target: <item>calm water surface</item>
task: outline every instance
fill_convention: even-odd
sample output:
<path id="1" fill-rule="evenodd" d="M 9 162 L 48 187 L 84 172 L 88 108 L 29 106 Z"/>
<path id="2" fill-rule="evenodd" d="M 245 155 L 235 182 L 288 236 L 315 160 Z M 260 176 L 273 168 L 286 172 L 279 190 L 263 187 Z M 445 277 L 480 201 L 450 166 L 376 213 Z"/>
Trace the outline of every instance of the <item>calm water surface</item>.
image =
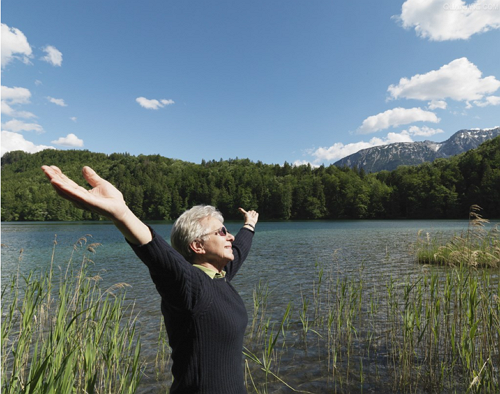
<path id="1" fill-rule="evenodd" d="M 269 303 L 269 311 L 275 311 L 278 320 L 288 302 L 300 303 L 301 288 L 308 287 L 315 278 L 316 266 L 320 264 L 340 277 L 358 276 L 361 269 L 366 281 L 383 283 L 391 276 L 397 278 L 420 272 L 422 268 L 410 252 L 420 230 L 431 235 L 449 235 L 458 234 L 467 229 L 467 221 L 308 221 L 302 222 L 262 222 L 258 224 L 251 253 L 234 282 L 250 313 L 253 307 L 252 298 L 253 289 L 260 280 L 267 282 L 272 292 Z M 139 319 L 144 355 L 154 359 L 159 328 L 161 324 L 160 301 L 146 268 L 137 258 L 118 231 L 109 223 L 97 222 L 64 223 L 2 223 L 2 282 L 6 284 L 18 269 L 20 273 L 49 268 L 55 239 L 55 264 L 63 269 L 72 255 L 74 244 L 84 236 L 87 243 L 100 243 L 92 257 L 94 264 L 93 269 L 103 277 L 102 287 L 106 288 L 117 282 L 126 282 L 131 286 L 127 293 L 128 298 L 136 301 L 136 308 L 140 313 Z M 159 233 L 169 239 L 171 223 L 150 223 Z M 242 223 L 227 222 L 229 232 L 236 233 Z M 72 261 L 81 261 L 81 251 L 76 251 Z"/>

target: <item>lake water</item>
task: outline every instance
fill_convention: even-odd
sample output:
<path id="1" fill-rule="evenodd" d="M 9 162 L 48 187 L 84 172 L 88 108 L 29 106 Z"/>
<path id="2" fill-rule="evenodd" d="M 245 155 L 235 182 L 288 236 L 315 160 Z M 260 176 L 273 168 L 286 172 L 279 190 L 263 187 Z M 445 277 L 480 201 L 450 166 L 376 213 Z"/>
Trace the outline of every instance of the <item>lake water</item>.
<path id="1" fill-rule="evenodd" d="M 423 267 L 417 263 L 411 249 L 419 231 L 433 235 L 449 235 L 458 234 L 467 229 L 467 221 L 315 221 L 293 222 L 259 222 L 250 255 L 233 283 L 243 298 L 250 315 L 253 307 L 252 292 L 259 281 L 267 282 L 272 291 L 268 308 L 279 319 L 288 303 L 300 303 L 302 287 L 309 287 L 314 278 L 318 264 L 334 273 L 338 278 L 353 277 L 363 270 L 365 280 L 372 283 L 385 283 L 390 276 L 398 278 L 420 272 Z M 145 358 L 154 358 L 161 318 L 159 297 L 151 281 L 147 270 L 124 241 L 122 236 L 110 223 L 96 222 L 65 223 L 2 223 L 2 283 L 7 283 L 16 272 L 26 273 L 30 271 L 47 269 L 50 265 L 54 242 L 56 239 L 55 266 L 65 267 L 72 254 L 74 244 L 84 236 L 88 243 L 100 243 L 92 257 L 95 272 L 101 272 L 103 289 L 117 282 L 127 282 L 130 286 L 126 296 L 131 300 L 136 300 L 136 309 L 140 314 L 139 321 Z M 150 224 L 168 240 L 172 223 L 156 222 Z M 226 222 L 229 232 L 236 233 L 242 223 Z M 139 392 L 154 392 L 144 385 Z M 153 384 L 145 379 L 143 385 Z M 78 250 L 73 259 L 79 259 Z"/>

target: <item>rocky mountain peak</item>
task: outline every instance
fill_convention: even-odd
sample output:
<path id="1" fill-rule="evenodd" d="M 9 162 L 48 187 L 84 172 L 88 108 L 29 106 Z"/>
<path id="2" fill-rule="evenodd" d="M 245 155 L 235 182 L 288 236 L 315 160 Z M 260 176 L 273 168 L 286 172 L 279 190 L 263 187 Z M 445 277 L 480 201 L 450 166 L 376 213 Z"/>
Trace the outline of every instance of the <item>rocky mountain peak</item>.
<path id="1" fill-rule="evenodd" d="M 438 158 L 445 158 L 459 154 L 476 148 L 485 141 L 492 139 L 500 135 L 500 127 L 485 129 L 467 129 L 459 130 L 447 140 L 443 142 L 434 142 L 429 140 L 416 142 L 404 142 L 378 146 L 361 150 L 338 161 L 334 164 L 341 167 L 345 166 L 362 168 L 367 172 L 377 172 L 383 170 L 391 171 L 402 165 L 416 165 L 426 162 L 430 162 Z"/>

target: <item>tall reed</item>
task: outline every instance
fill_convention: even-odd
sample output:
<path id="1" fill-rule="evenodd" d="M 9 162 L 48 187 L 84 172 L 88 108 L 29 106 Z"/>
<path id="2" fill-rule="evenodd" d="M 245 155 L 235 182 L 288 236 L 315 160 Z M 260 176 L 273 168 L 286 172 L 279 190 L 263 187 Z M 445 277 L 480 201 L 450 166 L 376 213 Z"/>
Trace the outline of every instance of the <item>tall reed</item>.
<path id="1" fill-rule="evenodd" d="M 497 270 L 478 271 L 463 265 L 447 270 L 426 268 L 417 274 L 388 278 L 385 283 L 378 281 L 371 283 L 361 271 L 358 276 L 338 274 L 331 268 L 318 270 L 316 279 L 308 289 L 303 285 L 296 301 L 298 308 L 287 307 L 284 313 L 289 321 L 285 324 L 276 316 L 258 317 L 269 322 L 265 332 L 249 335 L 245 350 L 248 391 L 252 393 L 283 392 L 289 390 L 318 393 L 351 392 L 433 392 L 437 393 L 460 392 L 500 392 L 500 283 Z M 323 288 L 322 301 L 310 309 L 305 300 L 319 298 L 317 291 L 320 280 Z M 273 299 L 269 298 L 266 303 L 272 305 Z"/>
<path id="2" fill-rule="evenodd" d="M 83 254 L 78 268 L 74 266 L 73 254 L 67 264 L 65 273 L 60 272 L 59 283 L 54 269 L 55 243 L 49 271 L 38 274 L 32 272 L 25 276 L 18 275 L 2 289 L 1 364 L 1 383 L 2 393 L 34 393 L 38 394 L 53 393 L 134 393 L 139 383 L 142 365 L 140 359 L 140 339 L 135 327 L 136 319 L 133 306 L 125 303 L 124 283 L 117 284 L 104 291 L 99 287 L 100 276 L 91 276 L 89 266 L 91 261 L 89 257 L 100 244 L 87 244 L 87 237 L 83 237 L 75 244 L 74 252 Z"/>
<path id="3" fill-rule="evenodd" d="M 482 217 L 480 213 L 481 209 L 478 205 L 471 205 L 469 213 L 469 224 L 466 232 L 454 237 L 450 241 L 444 242 L 435 238 L 431 238 L 428 233 L 424 238 L 420 232 L 416 246 L 418 261 L 425 264 L 434 264 L 452 266 L 457 266 L 464 265 L 478 268 L 483 267 L 496 268 L 500 267 L 500 233 L 498 225 L 486 231 L 485 226 L 489 224 L 489 220 Z"/>

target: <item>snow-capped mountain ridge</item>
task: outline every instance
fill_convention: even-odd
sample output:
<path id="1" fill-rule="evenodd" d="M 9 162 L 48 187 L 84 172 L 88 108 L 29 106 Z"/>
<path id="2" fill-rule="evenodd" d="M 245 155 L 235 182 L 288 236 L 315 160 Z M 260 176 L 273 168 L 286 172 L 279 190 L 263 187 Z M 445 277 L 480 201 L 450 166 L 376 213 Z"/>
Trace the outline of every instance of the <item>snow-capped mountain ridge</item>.
<path id="1" fill-rule="evenodd" d="M 478 147 L 482 143 L 490 139 L 500 136 L 500 127 L 484 129 L 468 129 L 460 130 L 451 136 L 448 140 L 441 142 L 434 142 L 429 140 L 418 142 L 406 142 L 390 144 L 361 150 L 336 162 L 335 165 L 362 168 L 367 172 L 377 172 L 383 170 L 394 170 L 400 165 L 416 165 L 426 162 L 430 162 L 438 158 L 445 158 L 459 154 Z"/>

